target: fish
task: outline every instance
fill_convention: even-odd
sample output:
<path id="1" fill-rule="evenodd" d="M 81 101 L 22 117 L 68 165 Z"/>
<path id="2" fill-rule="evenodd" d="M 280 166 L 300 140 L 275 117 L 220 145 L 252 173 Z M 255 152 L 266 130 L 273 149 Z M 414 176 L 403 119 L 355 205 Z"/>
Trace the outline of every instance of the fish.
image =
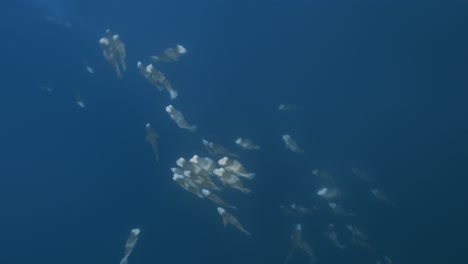
<path id="1" fill-rule="evenodd" d="M 371 189 L 371 192 L 377 199 L 385 202 L 391 206 L 396 207 L 397 205 L 389 199 L 387 195 L 381 191 L 377 189 L 373 188 L 375 189 Z"/>
<path id="2" fill-rule="evenodd" d="M 238 158 L 238 155 L 222 146 L 221 145 L 210 142 L 204 139 L 202 139 L 202 142 L 207 152 L 213 157 L 218 158 L 226 156 L 236 158 Z"/>
<path id="3" fill-rule="evenodd" d="M 48 86 L 39 86 L 42 91 L 45 91 L 49 93 L 52 93 L 53 91 L 52 87 Z"/>
<path id="4" fill-rule="evenodd" d="M 345 246 L 339 242 L 338 237 L 335 230 L 334 224 L 329 224 L 328 227 L 328 231 L 323 234 L 330 240 L 330 241 L 334 246 L 340 249 L 346 249 L 346 246 Z"/>
<path id="5" fill-rule="evenodd" d="M 311 209 L 312 208 L 307 208 L 301 205 L 295 204 L 297 203 L 292 203 L 290 206 L 291 209 L 299 213 L 303 214 L 307 214 L 313 212 L 311 211 L 318 209 L 314 207 Z"/>
<path id="6" fill-rule="evenodd" d="M 235 175 L 227 171 L 223 168 L 218 168 L 220 169 L 214 169 L 213 172 L 216 176 L 218 176 L 223 183 L 231 187 L 239 190 L 244 193 L 249 193 L 252 191 L 251 190 L 244 187 L 240 179 Z"/>
<path id="7" fill-rule="evenodd" d="M 314 251 L 311 247 L 307 242 L 303 240 L 302 235 L 302 225 L 298 223 L 295 227 L 291 236 L 291 247 L 289 253 L 286 258 L 285 263 L 288 263 L 294 254 L 298 249 L 302 250 L 304 253 L 308 255 L 309 259 L 310 262 L 313 263 L 317 262 L 317 258 Z"/>
<path id="8" fill-rule="evenodd" d="M 190 125 L 186 120 L 181 112 L 171 105 L 170 105 L 166 107 L 166 111 L 174 122 L 180 127 L 180 128 L 185 129 L 191 132 L 195 132 L 197 129 L 197 125 Z"/>
<path id="9" fill-rule="evenodd" d="M 362 169 L 358 168 L 352 168 L 352 170 L 351 170 L 354 175 L 361 180 L 368 182 L 375 182 L 375 179 L 370 176 L 369 176 L 368 172 Z"/>
<path id="10" fill-rule="evenodd" d="M 257 145 L 250 140 L 245 138 L 239 138 L 235 140 L 235 143 L 241 147 L 242 148 L 246 150 L 259 150 L 261 146 Z"/>
<path id="11" fill-rule="evenodd" d="M 301 154 L 305 152 L 305 151 L 300 148 L 299 147 L 298 145 L 292 138 L 289 134 L 285 134 L 281 136 L 285 144 L 286 148 L 294 152 Z"/>
<path id="12" fill-rule="evenodd" d="M 146 70 L 149 74 L 150 78 L 150 82 L 154 84 L 161 92 L 164 88 L 165 89 L 169 92 L 170 98 L 171 100 L 177 98 L 179 93 L 175 90 L 174 90 L 171 84 L 164 74 L 153 66 L 154 65 L 150 64 L 146 66 Z"/>
<path id="13" fill-rule="evenodd" d="M 127 264 L 128 262 L 128 258 L 133 250 L 138 240 L 139 236 L 141 230 L 138 228 L 136 228 L 131 230 L 130 234 L 127 239 L 125 246 L 124 256 L 120 262 L 120 264 Z"/>
<path id="14" fill-rule="evenodd" d="M 126 70 L 126 61 L 125 63 L 126 55 L 125 46 L 118 35 L 111 33 L 109 29 L 105 31 L 106 36 L 100 39 L 99 42 L 103 51 L 103 55 L 107 61 L 114 69 L 116 73 L 118 80 L 123 78 L 122 72 Z"/>
<path id="15" fill-rule="evenodd" d="M 341 192 L 336 188 L 333 188 L 329 189 L 325 187 L 323 188 L 321 188 L 318 192 L 317 190 L 317 195 L 327 200 L 331 200 L 337 198 L 341 196 Z"/>
<path id="16" fill-rule="evenodd" d="M 326 181 L 330 183 L 336 183 L 335 179 L 326 171 L 317 169 L 313 169 L 312 174 L 315 176 L 319 179 Z"/>
<path id="17" fill-rule="evenodd" d="M 291 104 L 281 104 L 278 106 L 278 110 L 283 111 L 292 111 L 297 109 L 297 107 L 295 105 Z"/>
<path id="18" fill-rule="evenodd" d="M 233 209 L 238 209 L 234 206 L 229 204 L 224 201 L 218 196 L 214 194 L 208 190 L 206 189 L 202 189 L 202 193 L 210 200 L 214 202 L 216 204 L 223 207 L 227 207 Z"/>
<path id="19" fill-rule="evenodd" d="M 240 162 L 234 159 L 231 159 L 227 157 L 223 157 L 222 159 L 218 160 L 218 164 L 228 171 L 238 176 L 243 177 L 250 179 L 254 178 L 256 174 L 254 173 L 249 173 L 243 166 Z"/>
<path id="20" fill-rule="evenodd" d="M 218 214 L 219 213 L 222 217 L 223 223 L 225 227 L 228 223 L 229 223 L 234 226 L 238 229 L 244 233 L 249 236 L 251 236 L 251 233 L 246 230 L 234 216 L 221 207 L 217 207 Z"/>
<path id="21" fill-rule="evenodd" d="M 82 61 L 84 65 L 86 70 L 89 74 L 93 74 L 95 73 L 93 68 L 91 67 L 86 59 L 82 59 Z"/>
<path id="22" fill-rule="evenodd" d="M 213 170 L 216 169 L 216 165 L 214 161 L 211 159 L 207 157 L 199 157 L 198 155 L 194 155 L 189 161 L 195 164 L 205 171 L 211 175 L 213 175 Z"/>
<path id="23" fill-rule="evenodd" d="M 337 205 L 336 203 L 329 202 L 329 206 L 336 215 L 348 216 L 352 217 L 356 217 L 357 215 L 353 213 L 351 213 L 345 210 L 341 205 Z"/>
<path id="24" fill-rule="evenodd" d="M 179 184 L 179 186 L 180 186 L 187 191 L 188 191 L 200 198 L 204 199 L 205 197 L 202 192 L 201 189 L 201 187 L 199 186 L 187 177 L 185 175 L 177 174 L 173 174 L 173 180 Z"/>
<path id="25" fill-rule="evenodd" d="M 146 126 L 146 132 L 145 141 L 149 143 L 151 146 L 155 157 L 155 161 L 158 162 L 159 160 L 159 153 L 158 149 L 157 140 L 159 137 L 159 135 L 154 131 L 149 123 L 147 123 Z"/>
<path id="26" fill-rule="evenodd" d="M 155 62 L 173 62 L 178 61 L 180 56 L 187 53 L 187 50 L 182 45 L 178 45 L 175 47 L 166 49 L 164 52 L 157 56 L 150 56 L 151 59 Z"/>
<path id="27" fill-rule="evenodd" d="M 86 108 L 86 105 L 83 99 L 80 94 L 76 91 L 74 93 L 75 97 L 75 101 L 77 105 L 81 108 Z"/>
<path id="28" fill-rule="evenodd" d="M 362 240 L 368 240 L 367 234 L 366 236 L 362 231 L 355 227 L 351 225 L 346 225 L 347 229 L 351 232 L 352 236 Z"/>

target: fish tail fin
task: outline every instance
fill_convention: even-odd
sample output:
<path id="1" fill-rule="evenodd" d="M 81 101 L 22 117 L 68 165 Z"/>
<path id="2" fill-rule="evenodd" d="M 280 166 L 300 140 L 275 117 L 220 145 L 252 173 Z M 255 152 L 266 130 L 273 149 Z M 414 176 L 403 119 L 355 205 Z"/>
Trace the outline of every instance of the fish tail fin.
<path id="1" fill-rule="evenodd" d="M 254 178 L 256 174 L 254 173 L 248 173 L 246 177 L 249 179 L 253 179 Z"/>
<path id="2" fill-rule="evenodd" d="M 120 264 L 128 264 L 128 262 L 127 257 L 124 257 L 120 262 Z"/>

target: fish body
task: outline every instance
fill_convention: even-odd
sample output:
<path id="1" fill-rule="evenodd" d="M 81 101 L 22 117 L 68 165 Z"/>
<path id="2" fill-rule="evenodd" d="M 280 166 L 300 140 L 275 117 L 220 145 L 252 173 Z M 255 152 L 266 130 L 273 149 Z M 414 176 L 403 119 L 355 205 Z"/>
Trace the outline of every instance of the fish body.
<path id="1" fill-rule="evenodd" d="M 198 155 L 194 155 L 190 160 L 190 162 L 195 164 L 205 171 L 211 175 L 213 174 L 213 170 L 216 169 L 216 165 L 213 160 L 207 157 L 199 157 Z"/>
<path id="2" fill-rule="evenodd" d="M 351 213 L 345 210 L 341 205 L 337 205 L 336 203 L 329 202 L 329 206 L 336 215 L 348 216 L 352 217 L 356 217 L 357 215 L 353 213 Z"/>
<path id="3" fill-rule="evenodd" d="M 261 146 L 257 145 L 250 140 L 245 138 L 239 138 L 235 140 L 236 141 L 234 142 L 242 148 L 248 150 L 259 150 Z"/>
<path id="4" fill-rule="evenodd" d="M 238 157 L 238 155 L 229 150 L 222 146 L 221 145 L 210 142 L 204 139 L 202 139 L 202 142 L 207 152 L 213 157 L 218 158 L 226 156 L 236 158 Z"/>
<path id="5" fill-rule="evenodd" d="M 187 191 L 188 191 L 200 198 L 205 198 L 201 190 L 201 187 L 194 182 L 192 180 L 185 176 L 180 174 L 174 174 L 173 176 L 173 180 L 179 184 L 179 186 L 180 186 Z"/>
<path id="6" fill-rule="evenodd" d="M 352 236 L 362 240 L 368 240 L 367 234 L 366 236 L 362 231 L 355 227 L 351 225 L 346 225 L 347 229 L 351 232 Z"/>
<path id="7" fill-rule="evenodd" d="M 227 171 L 223 168 L 218 168 L 220 169 L 214 169 L 213 172 L 216 176 L 218 176 L 223 183 L 231 187 L 239 190 L 244 193 L 249 193 L 252 191 L 251 190 L 244 187 L 240 179 L 235 175 Z"/>
<path id="8" fill-rule="evenodd" d="M 179 57 L 187 52 L 186 48 L 180 45 L 175 46 L 177 47 L 167 49 L 161 54 L 157 56 L 150 56 L 151 59 L 155 62 L 174 62 L 179 60 Z"/>
<path id="9" fill-rule="evenodd" d="M 222 207 L 218 207 L 217 209 L 218 213 L 222 216 L 223 224 L 226 226 L 228 223 L 234 226 L 241 231 L 249 236 L 251 236 L 251 233 L 247 231 L 233 215 L 228 212 L 223 208 Z"/>
<path id="10" fill-rule="evenodd" d="M 386 194 L 379 190 L 374 188 L 375 189 L 371 189 L 371 193 L 379 200 L 383 201 L 391 206 L 395 207 L 397 206 L 394 202 L 390 200 Z"/>
<path id="11" fill-rule="evenodd" d="M 249 173 L 243 166 L 240 162 L 234 159 L 231 159 L 227 157 L 224 157 L 218 161 L 218 164 L 228 171 L 238 176 L 243 177 L 250 179 L 254 179 L 255 173 Z"/>
<path id="12" fill-rule="evenodd" d="M 305 153 L 303 152 L 305 151 L 300 148 L 299 147 L 295 140 L 293 140 L 291 136 L 288 134 L 281 135 L 286 147 L 286 148 L 292 151 L 300 154 Z"/>
<path id="13" fill-rule="evenodd" d="M 138 240 L 139 236 L 141 230 L 138 228 L 136 228 L 131 230 L 130 234 L 127 239 L 125 246 L 124 256 L 121 261 L 120 264 L 127 264 L 128 262 L 128 258 L 135 247 Z"/>
<path id="14" fill-rule="evenodd" d="M 111 33 L 108 28 L 106 31 L 106 36 L 100 39 L 99 42 L 103 51 L 103 55 L 108 62 L 114 69 L 116 73 L 118 80 L 123 78 L 122 72 L 125 71 L 127 67 L 125 62 L 126 58 L 126 52 L 124 43 L 120 39 L 119 35 Z"/>
<path id="15" fill-rule="evenodd" d="M 338 237 L 337 235 L 333 224 L 329 224 L 328 227 L 328 231 L 323 234 L 330 240 L 330 241 L 334 246 L 340 249 L 346 249 L 346 246 L 345 246 L 339 242 Z"/>
<path id="16" fill-rule="evenodd" d="M 317 195 L 326 199 L 327 200 L 331 200 L 340 196 L 342 196 L 341 195 L 340 191 L 336 188 L 327 188 L 325 187 L 317 191 Z"/>
<path id="17" fill-rule="evenodd" d="M 216 204 L 222 207 L 228 207 L 232 209 L 237 209 L 236 207 L 229 204 L 224 201 L 218 196 L 214 194 L 208 190 L 206 189 L 202 189 L 202 193 L 210 200 L 214 202 Z"/>
<path id="18" fill-rule="evenodd" d="M 147 123 L 146 126 L 146 130 L 145 141 L 149 143 L 151 146 L 155 157 L 155 161 L 158 162 L 159 160 L 159 154 L 157 140 L 159 137 L 159 135 L 154 131 L 149 123 Z"/>
<path id="19" fill-rule="evenodd" d="M 291 248 L 287 257 L 285 263 L 289 262 L 295 252 L 299 249 L 303 251 L 304 253 L 308 255 L 309 259 L 310 262 L 313 263 L 317 262 L 317 258 L 314 251 L 311 247 L 307 242 L 303 240 L 302 233 L 302 225 L 298 223 L 295 227 L 291 236 Z"/>
<path id="20" fill-rule="evenodd" d="M 170 105 L 166 107 L 166 111 L 174 122 L 180 127 L 180 128 L 185 129 L 191 132 L 195 132 L 197 130 L 197 126 L 195 125 L 190 125 L 186 120 L 181 112 L 171 105 Z"/>

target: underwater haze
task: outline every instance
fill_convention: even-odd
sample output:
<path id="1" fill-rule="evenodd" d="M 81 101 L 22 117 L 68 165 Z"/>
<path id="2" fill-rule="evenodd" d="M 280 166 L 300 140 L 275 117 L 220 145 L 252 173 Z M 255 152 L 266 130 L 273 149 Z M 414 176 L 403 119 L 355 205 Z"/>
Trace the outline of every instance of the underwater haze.
<path id="1" fill-rule="evenodd" d="M 79 0 L 7 0 L 0 3 L 1 61 L 2 78 L 0 148 L 1 263 L 10 264 L 142 264 L 161 263 L 286 264 L 315 263 L 338 264 L 461 263 L 466 259 L 468 139 L 468 1 L 377 0 L 165 0 L 101 1 Z M 205 169 L 191 158 L 195 155 L 211 160 L 216 169 Z M 241 164 L 254 178 L 223 163 L 223 159 Z M 249 139 L 253 145 L 235 143 L 238 138 Z M 207 189 L 224 203 L 201 192 Z M 203 139 L 214 144 L 205 147 Z M 229 176 L 217 175 L 223 169 Z M 170 104 L 178 111 L 170 113 Z"/>

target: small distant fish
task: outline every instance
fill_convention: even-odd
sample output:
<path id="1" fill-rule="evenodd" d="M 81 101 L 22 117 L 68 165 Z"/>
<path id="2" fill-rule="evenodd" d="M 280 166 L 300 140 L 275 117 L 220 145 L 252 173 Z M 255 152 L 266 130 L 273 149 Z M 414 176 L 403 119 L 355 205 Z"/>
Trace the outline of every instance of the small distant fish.
<path id="1" fill-rule="evenodd" d="M 314 251 L 310 245 L 302 238 L 302 226 L 301 224 L 297 224 L 291 236 L 291 247 L 289 252 L 284 263 L 287 264 L 291 259 L 295 252 L 299 249 L 303 251 L 309 258 L 309 262 L 313 263 L 317 262 L 317 258 Z"/>
<path id="2" fill-rule="evenodd" d="M 282 137 L 283 140 L 285 144 L 286 148 L 292 151 L 300 154 L 304 153 L 304 150 L 300 149 L 298 145 L 292 138 L 289 134 L 284 134 Z"/>
<path id="3" fill-rule="evenodd" d="M 294 203 L 293 202 L 290 206 L 291 209 L 299 213 L 303 214 L 307 214 L 312 212 L 313 211 L 317 210 L 317 208 L 316 207 L 308 208 L 304 206 Z"/>
<path id="4" fill-rule="evenodd" d="M 347 229 L 351 232 L 352 236 L 362 240 L 368 240 L 368 238 L 366 234 L 365 234 L 359 229 L 351 225 L 346 225 Z"/>
<path id="5" fill-rule="evenodd" d="M 84 101 L 78 92 L 75 91 L 75 101 L 77 105 L 81 108 L 84 108 L 82 109 L 86 108 L 85 102 Z"/>
<path id="6" fill-rule="evenodd" d="M 195 164 L 205 171 L 211 175 L 213 175 L 213 170 L 216 169 L 216 165 L 214 161 L 211 159 L 207 157 L 199 157 L 198 155 L 194 155 L 189 161 Z"/>
<path id="7" fill-rule="evenodd" d="M 335 230 L 334 224 L 329 224 L 328 227 L 328 231 L 323 234 L 330 240 L 330 241 L 334 246 L 340 249 L 346 249 L 346 246 L 340 243 L 338 239 L 338 237 Z"/>
<path id="8" fill-rule="evenodd" d="M 51 93 L 53 92 L 53 89 L 49 86 L 40 86 L 40 88 L 41 90 L 46 92 Z"/>
<path id="9" fill-rule="evenodd" d="M 225 227 L 228 223 L 229 223 L 234 226 L 241 231 L 249 236 L 251 236 L 251 233 L 247 231 L 233 215 L 228 212 L 223 208 L 222 207 L 218 207 L 217 209 L 218 213 L 222 216 L 223 223 Z"/>
<path id="10" fill-rule="evenodd" d="M 289 104 L 281 104 L 278 106 L 278 110 L 283 111 L 292 111 L 296 109 L 297 107 L 295 105 Z"/>
<path id="11" fill-rule="evenodd" d="M 178 61 L 179 57 L 182 55 L 187 53 L 187 50 L 182 45 L 178 45 L 174 48 L 170 48 L 166 49 L 163 53 L 157 56 L 150 56 L 151 59 L 155 62 L 171 62 Z"/>
<path id="12" fill-rule="evenodd" d="M 202 139 L 202 142 L 207 152 L 212 156 L 216 158 L 221 158 L 219 157 L 227 156 L 235 158 L 239 157 L 238 156 L 238 155 L 229 150 L 222 146 L 218 144 L 211 142 L 208 141 L 204 139 Z"/>
<path id="13" fill-rule="evenodd" d="M 112 34 L 108 28 L 105 32 L 106 36 L 100 39 L 99 42 L 103 51 L 103 55 L 107 61 L 114 69 L 116 73 L 118 80 L 123 78 L 122 72 L 126 71 L 127 67 L 126 62 L 126 53 L 125 44 L 121 41 L 120 36 L 116 34 Z"/>
<path id="14" fill-rule="evenodd" d="M 353 167 L 352 172 L 355 176 L 361 180 L 368 182 L 373 182 L 376 180 L 369 176 L 369 175 L 365 170 L 358 168 L 354 168 Z"/>
<path id="15" fill-rule="evenodd" d="M 223 207 L 228 207 L 232 209 L 237 209 L 236 207 L 229 204 L 224 201 L 219 197 L 208 190 L 206 189 L 202 189 L 203 196 L 204 194 L 208 199 L 212 201 L 216 204 Z"/>
<path id="16" fill-rule="evenodd" d="M 240 179 L 236 175 L 231 173 L 227 171 L 223 168 L 218 168 L 220 169 L 214 169 L 213 172 L 223 183 L 224 184 L 236 189 L 244 193 L 249 193 L 252 191 L 249 189 L 244 187 Z"/>
<path id="17" fill-rule="evenodd" d="M 348 216 L 352 217 L 356 217 L 356 214 L 352 213 L 349 212 L 344 209 L 341 205 L 337 205 L 336 203 L 329 202 L 329 206 L 336 215 Z"/>
<path id="18" fill-rule="evenodd" d="M 318 178 L 319 179 L 330 182 L 331 183 L 336 183 L 335 179 L 325 170 L 320 169 L 313 169 L 312 174 Z"/>
<path id="19" fill-rule="evenodd" d="M 321 188 L 318 192 L 317 190 L 317 195 L 322 197 L 328 200 L 334 199 L 340 196 L 341 196 L 341 192 L 336 188 L 333 188 L 329 189 L 325 187 L 323 188 Z"/>
<path id="20" fill-rule="evenodd" d="M 257 145 L 250 140 L 245 138 L 239 138 L 235 140 L 235 143 L 244 149 L 249 150 L 259 150 L 261 146 Z"/>
<path id="21" fill-rule="evenodd" d="M 91 67 L 86 59 L 82 59 L 83 65 L 84 63 L 85 69 L 86 69 L 88 73 L 93 74 L 94 74 L 94 69 Z"/>
<path id="22" fill-rule="evenodd" d="M 86 108 L 86 106 L 83 101 L 78 101 L 76 102 L 79 107 L 82 108 Z"/>
<path id="23" fill-rule="evenodd" d="M 147 123 L 146 126 L 146 130 L 145 141 L 149 143 L 151 146 L 155 157 L 155 161 L 158 162 L 159 160 L 159 153 L 158 149 L 157 140 L 159 137 L 159 135 L 154 131 L 149 123 Z"/>
<path id="24" fill-rule="evenodd" d="M 136 244 L 140 233 L 140 229 L 138 228 L 136 228 L 131 230 L 130 235 L 129 235 L 125 245 L 125 249 L 124 256 L 121 261 L 120 264 L 127 264 L 128 262 L 128 258 L 133 250 Z"/>
<path id="25" fill-rule="evenodd" d="M 390 205 L 394 207 L 398 206 L 397 205 L 389 199 L 387 195 L 381 191 L 377 189 L 371 189 L 371 193 L 379 200 L 383 201 Z"/>

